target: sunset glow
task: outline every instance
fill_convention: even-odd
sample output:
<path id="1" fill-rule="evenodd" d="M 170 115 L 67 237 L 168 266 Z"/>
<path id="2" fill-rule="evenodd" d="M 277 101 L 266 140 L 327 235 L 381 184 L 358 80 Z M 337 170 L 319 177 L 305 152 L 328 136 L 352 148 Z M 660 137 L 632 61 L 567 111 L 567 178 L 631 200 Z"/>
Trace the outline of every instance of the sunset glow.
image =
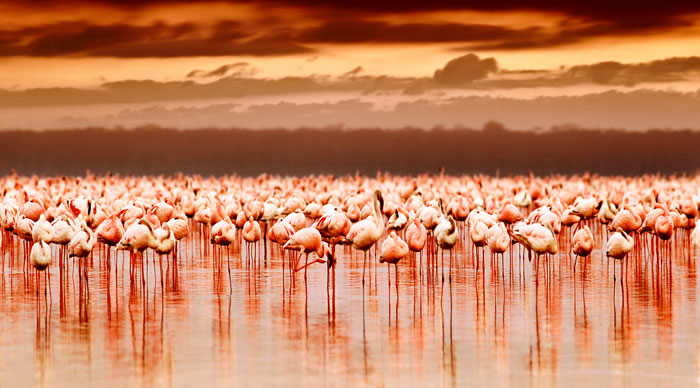
<path id="1" fill-rule="evenodd" d="M 80 106 L 92 102 L 150 104 L 178 101 L 184 105 L 201 105 L 201 101 L 266 97 L 267 101 L 296 101 L 298 96 L 315 93 L 315 101 L 324 102 L 323 93 L 344 92 L 348 98 L 368 99 L 373 94 L 401 94 L 437 102 L 443 96 L 493 95 L 519 99 L 560 95 L 578 95 L 587 90 L 598 93 L 612 89 L 626 93 L 641 89 L 687 92 L 699 89 L 700 62 L 696 58 L 700 44 L 699 7 L 692 4 L 657 9 L 646 5 L 551 5 L 546 1 L 516 2 L 451 2 L 376 4 L 372 2 L 333 2 L 317 5 L 304 1 L 257 1 L 189 3 L 168 1 L 129 2 L 108 1 L 59 3 L 51 2 L 17 2 L 0 5 L 0 110 L 12 117 L 22 115 L 15 110 L 48 105 Z M 434 73 L 454 59 L 470 55 L 495 61 L 495 67 L 484 72 L 472 67 L 454 68 L 450 84 L 433 82 Z M 164 96 L 161 91 L 166 84 L 203 85 L 197 92 Z M 47 119 L 37 125 L 22 120 L 2 123 L 4 127 L 61 127 L 54 119 Z M 248 84 L 243 90 L 237 86 L 227 94 L 212 83 Z M 102 91 L 100 98 L 72 98 L 91 90 Z M 571 77 L 569 70 L 579 65 L 586 68 L 584 76 Z M 121 97 L 115 94 L 113 84 L 119 82 Z M 138 89 L 128 90 L 135 81 L 139 81 Z M 545 126 L 561 123 L 542 121 Z M 138 92 L 138 98 L 126 97 Z M 466 120 L 465 125 L 479 124 Z"/>

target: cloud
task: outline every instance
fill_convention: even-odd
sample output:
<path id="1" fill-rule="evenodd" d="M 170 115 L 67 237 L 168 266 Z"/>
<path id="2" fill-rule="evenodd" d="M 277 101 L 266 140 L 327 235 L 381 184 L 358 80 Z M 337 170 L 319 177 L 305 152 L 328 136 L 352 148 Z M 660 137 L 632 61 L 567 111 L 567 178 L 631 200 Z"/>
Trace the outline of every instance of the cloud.
<path id="1" fill-rule="evenodd" d="M 473 54 L 468 54 L 449 61 L 442 69 L 438 69 L 434 72 L 433 79 L 439 85 L 445 85 L 464 84 L 487 77 L 491 73 L 495 73 L 498 69 L 497 61 L 493 58 L 489 58 L 481 59 L 477 56 Z"/>
<path id="2" fill-rule="evenodd" d="M 539 33 L 540 28 L 514 29 L 495 25 L 479 24 L 439 23 L 391 23 L 379 21 L 356 19 L 333 19 L 325 22 L 318 26 L 304 30 L 299 33 L 298 38 L 301 42 L 322 43 L 389 43 L 410 42 L 414 43 L 435 42 L 461 42 L 502 40 L 515 38 L 527 34 Z"/>
<path id="3" fill-rule="evenodd" d="M 223 21 L 212 26 L 187 23 L 168 24 L 164 22 L 157 22 L 144 26 L 120 23 L 105 25 L 98 25 L 81 21 L 59 22 L 13 29 L 0 29 L 0 56 L 39 56 L 43 57 L 69 55 L 133 58 L 140 57 L 226 56 L 231 55 L 254 55 L 259 56 L 310 53 L 314 50 L 291 41 L 288 37 L 273 30 L 260 35 L 254 34 L 235 21 Z"/>
<path id="4" fill-rule="evenodd" d="M 26 110 L 16 116 L 4 112 L 3 128 L 10 128 L 30 120 L 44 120 L 33 124 L 37 127 L 62 128 L 105 126 L 137 127 L 148 124 L 179 128 L 217 127 L 222 128 L 283 128 L 340 126 L 346 128 L 364 128 L 368 127 L 397 128 L 408 127 L 431 128 L 436 126 L 455 127 L 480 127 L 485 123 L 495 120 L 515 129 L 534 129 L 565 125 L 575 125 L 592 128 L 618 128 L 635 129 L 664 128 L 700 128 L 700 91 L 693 93 L 641 90 L 627 93 L 614 91 L 576 96 L 543 97 L 532 99 L 520 99 L 500 97 L 466 97 L 445 99 L 437 101 L 421 98 L 399 103 L 388 109 L 377 109 L 372 102 L 355 99 L 332 102 L 302 103 L 281 102 L 244 106 L 236 104 L 217 104 L 201 107 L 182 106 L 178 107 L 166 107 L 157 104 L 141 108 L 118 109 L 102 115 L 87 117 L 84 110 L 76 108 L 69 112 L 61 108 L 53 118 L 48 115 L 28 115 Z"/>
<path id="5" fill-rule="evenodd" d="M 227 75 L 237 77 L 246 77 L 254 75 L 257 71 L 256 69 L 250 67 L 250 64 L 246 62 L 239 62 L 231 64 L 223 65 L 210 71 L 198 70 L 193 70 L 187 74 L 187 78 L 195 78 L 222 77 Z"/>
<path id="6" fill-rule="evenodd" d="M 622 85 L 631 86 L 646 82 L 667 82 L 685 80 L 687 75 L 700 72 L 700 57 L 677 57 L 636 64 L 626 64 L 610 61 L 587 65 L 572 66 L 561 78 L 575 80 L 576 82 L 587 81 L 598 84 L 609 85 Z"/>
<path id="7" fill-rule="evenodd" d="M 351 70 L 346 72 L 341 75 L 341 78 L 355 78 L 363 71 L 363 67 L 361 66 L 357 66 Z"/>
<path id="8" fill-rule="evenodd" d="M 503 0 L 499 1 L 483 0 L 436 0 L 432 1 L 414 0 L 391 1 L 359 0 L 352 1 L 336 0 L 325 1 L 321 3 L 313 0 L 228 0 L 232 4 L 248 3 L 265 10 L 277 7 L 294 7 L 306 10 L 334 14 L 341 12 L 363 15 L 390 14 L 414 14 L 418 12 L 467 10 L 492 12 L 527 11 L 553 12 L 562 13 L 592 21 L 606 21 L 630 28 L 634 28 L 669 25 L 683 19 L 688 15 L 700 12 L 700 3 L 693 1 L 667 1 L 663 3 L 622 0 L 613 2 L 600 0 L 582 1 L 520 0 Z M 191 1 L 185 0 L 70 0 L 66 2 L 61 2 L 59 6 L 71 5 L 106 5 L 129 11 L 139 10 L 154 5 L 169 5 L 186 4 Z M 30 9 L 34 7 L 53 7 L 58 6 L 57 2 L 45 0 L 14 0 L 9 3 Z M 227 3 L 221 0 L 216 3 Z"/>
<path id="9" fill-rule="evenodd" d="M 180 0 L 162 1 L 73 0 L 68 3 L 85 8 L 107 5 L 115 15 L 124 16 L 120 20 L 149 20 L 157 16 L 149 5 L 172 6 L 181 22 L 162 20 L 146 25 L 129 22 L 107 24 L 94 21 L 105 8 L 96 8 L 94 18 L 60 14 L 33 25 L 0 28 L 0 56 L 61 56 L 70 55 L 119 57 L 123 58 L 246 55 L 286 55 L 315 53 L 314 44 L 459 43 L 458 51 L 519 50 L 577 44 L 602 37 L 620 37 L 659 34 L 695 25 L 700 8 L 699 2 L 667 2 L 662 5 L 648 2 L 557 1 L 545 0 L 468 1 L 449 0 L 435 1 L 332 1 L 319 4 L 310 0 L 254 0 L 232 1 L 231 11 L 223 10 L 218 21 L 203 21 L 195 15 L 177 11 L 176 6 L 189 3 Z M 550 13 L 554 20 L 565 19 L 557 25 L 541 27 L 533 20 L 529 26 L 525 15 L 518 26 L 494 16 L 488 24 L 465 22 L 405 22 L 418 13 L 447 10 Z M 7 12 L 16 12 L 18 19 L 38 7 L 47 8 L 58 7 L 57 2 L 35 1 L 14 1 Z M 245 18 L 236 8 L 242 3 L 248 3 Z M 219 5 L 227 1 L 215 1 Z"/>
<path id="10" fill-rule="evenodd" d="M 380 43 L 464 43 L 452 49 L 456 51 L 522 50 L 527 49 L 553 47 L 580 43 L 590 39 L 608 36 L 633 35 L 658 28 L 654 27 L 619 25 L 613 22 L 597 20 L 592 21 L 578 20 L 563 22 L 551 27 L 531 26 L 516 28 L 507 25 L 460 23 L 408 23 L 367 20 L 355 14 L 355 18 L 337 19 L 330 19 L 316 26 L 300 30 L 294 35 L 294 39 L 301 43 L 324 43 L 347 44 L 365 43 L 369 44 Z M 694 23 L 682 20 L 667 28 L 689 26 Z"/>
<path id="11" fill-rule="evenodd" d="M 334 77 L 328 76 L 286 77 L 274 79 L 244 77 L 235 75 L 230 75 L 211 82 L 200 83 L 189 80 L 164 82 L 149 80 L 127 80 L 103 83 L 99 88 L 93 89 L 65 88 L 38 88 L 23 90 L 0 90 L 0 108 L 10 107 L 107 104 L 114 103 L 141 103 L 157 101 L 186 101 L 217 98 L 232 98 L 265 95 L 276 95 L 296 93 L 352 91 L 368 92 L 384 90 L 401 90 L 411 85 L 417 79 L 382 76 L 370 76 Z"/>
<path id="12" fill-rule="evenodd" d="M 626 64 L 615 62 L 603 62 L 553 70 L 510 70 L 500 68 L 495 58 L 481 58 L 473 53 L 453 59 L 435 71 L 432 77 L 398 77 L 362 74 L 363 68 L 359 66 L 339 76 L 319 75 L 300 77 L 266 78 L 254 78 L 255 68 L 244 62 L 226 64 L 211 70 L 194 70 L 188 73 L 186 81 L 125 80 L 105 83 L 94 89 L 66 88 L 38 88 L 23 90 L 10 89 L 0 90 L 0 108 L 42 106 L 107 104 L 114 103 L 138 103 L 200 100 L 204 99 L 328 92 L 352 92 L 358 95 L 381 92 L 402 93 L 406 95 L 419 95 L 431 90 L 441 90 L 446 89 L 472 91 L 504 90 L 522 88 L 561 88 L 561 94 L 566 94 L 566 88 L 581 85 L 597 85 L 630 87 L 652 83 L 662 83 L 690 80 L 700 77 L 700 57 L 676 57 L 635 64 Z M 214 79 L 207 82 L 194 82 L 193 79 Z"/>

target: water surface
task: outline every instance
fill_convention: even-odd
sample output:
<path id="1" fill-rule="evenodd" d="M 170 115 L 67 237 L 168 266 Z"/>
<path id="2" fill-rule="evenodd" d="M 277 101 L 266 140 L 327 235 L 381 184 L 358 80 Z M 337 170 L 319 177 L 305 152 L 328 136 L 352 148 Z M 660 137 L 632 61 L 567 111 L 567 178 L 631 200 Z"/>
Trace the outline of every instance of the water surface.
<path id="1" fill-rule="evenodd" d="M 367 282 L 362 284 L 362 254 L 339 247 L 335 299 L 327 294 L 326 265 L 310 265 L 305 288 L 303 270 L 292 285 L 286 276 L 277 246 L 251 267 L 238 245 L 214 257 L 212 248 L 201 249 L 199 234 L 181 241 L 177 265 L 164 260 L 165 283 L 161 289 L 160 270 L 148 252 L 142 280 L 138 264 L 131 282 L 128 255 L 111 251 L 111 270 L 107 272 L 105 247 L 95 251 L 88 261 L 87 290 L 82 293 L 76 264 L 64 268 L 63 282 L 56 262 L 51 268 L 51 296 L 37 295 L 34 271 L 24 272 L 20 253 L 5 244 L 3 272 L 0 281 L 0 384 L 4 386 L 165 386 L 188 387 L 205 383 L 220 386 L 491 386 L 636 386 L 673 387 L 698 385 L 700 353 L 696 262 L 679 240 L 661 267 L 640 252 L 630 258 L 625 288 L 613 287 L 613 264 L 619 281 L 620 264 L 607 261 L 596 248 L 584 271 L 579 260 L 575 278 L 564 240 L 557 256 L 540 260 L 536 278 L 533 264 L 514 251 L 512 271 L 510 253 L 494 267 L 488 250 L 478 271 L 470 245 L 457 246 L 450 282 L 448 254 L 445 255 L 443 284 L 441 268 L 431 273 L 417 271 L 418 258 L 410 257 L 399 264 L 398 299 L 391 267 L 391 293 L 387 283 L 387 265 L 371 265 Z M 231 264 L 229 281 L 227 259 Z"/>

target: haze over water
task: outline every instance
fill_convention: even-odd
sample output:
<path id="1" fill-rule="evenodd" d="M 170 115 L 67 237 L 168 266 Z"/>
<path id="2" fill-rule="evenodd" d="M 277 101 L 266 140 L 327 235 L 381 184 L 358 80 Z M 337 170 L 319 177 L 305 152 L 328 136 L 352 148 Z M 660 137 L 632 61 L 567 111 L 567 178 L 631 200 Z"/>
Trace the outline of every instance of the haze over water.
<path id="1" fill-rule="evenodd" d="M 447 255 L 444 262 L 445 280 L 442 284 L 440 268 L 432 277 L 424 269 L 422 283 L 412 256 L 399 263 L 399 295 L 397 304 L 392 267 L 392 289 L 389 297 L 386 265 L 371 266 L 371 280 L 362 287 L 362 256 L 349 260 L 350 251 L 338 248 L 335 309 L 327 297 L 325 265 L 315 264 L 309 267 L 307 301 L 302 270 L 293 286 L 284 278 L 280 253 L 276 246 L 256 269 L 249 266 L 238 245 L 230 250 L 232 285 L 230 290 L 225 252 L 222 261 L 213 258 L 211 245 L 202 251 L 198 232 L 181 241 L 177 268 L 165 263 L 165 289 L 161 289 L 159 273 L 148 253 L 145 288 L 142 284 L 138 267 L 131 288 L 127 256 L 118 253 L 116 291 L 112 266 L 112 288 L 108 291 L 103 248 L 95 249 L 89 265 L 89 295 L 81 295 L 76 266 L 70 265 L 61 291 L 58 266 L 51 266 L 51 301 L 38 307 L 34 271 L 24 274 L 21 259 L 11 263 L 7 245 L 0 282 L 0 381 L 3 386 L 192 386 L 206 381 L 218 386 L 586 386 L 643 386 L 666 387 L 688 386 L 698 384 L 697 266 L 679 241 L 671 263 L 652 275 L 652 261 L 641 259 L 630 265 L 623 301 L 619 280 L 613 291 L 613 263 L 600 255 L 601 230 L 593 229 L 598 242 L 584 273 L 580 262 L 574 278 L 568 244 L 560 239 L 560 253 L 551 258 L 548 268 L 540 259 L 538 283 L 526 254 L 522 263 L 515 248 L 512 272 L 509 253 L 505 254 L 503 271 L 491 266 L 490 253 L 485 253 L 485 272 L 476 273 L 471 245 L 458 244 L 451 283 Z"/>

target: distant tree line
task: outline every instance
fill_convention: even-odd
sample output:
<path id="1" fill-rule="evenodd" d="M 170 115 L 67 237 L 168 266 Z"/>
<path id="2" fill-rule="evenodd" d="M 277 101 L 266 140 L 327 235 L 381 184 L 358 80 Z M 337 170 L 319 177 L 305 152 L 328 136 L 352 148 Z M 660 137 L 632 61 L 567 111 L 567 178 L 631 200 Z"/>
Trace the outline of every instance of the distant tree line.
<path id="1" fill-rule="evenodd" d="M 544 175 L 553 173 L 574 174 L 586 171 L 607 175 L 633 175 L 645 173 L 694 173 L 700 166 L 700 131 L 684 130 L 667 131 L 655 130 L 641 132 L 568 128 L 537 132 L 513 131 L 492 123 L 480 130 L 466 129 L 417 129 L 385 130 L 372 128 L 347 130 L 335 128 L 286 130 L 206 129 L 182 130 L 148 127 L 133 129 L 88 129 L 37 131 L 0 131 L 0 172 L 7 173 L 14 170 L 22 174 L 52 175 L 56 174 L 81 175 L 88 170 L 94 173 L 167 174 L 178 173 L 212 175 L 237 174 L 247 176 L 264 173 L 298 175 L 317 173 L 349 174 L 358 173 L 372 175 L 379 171 L 403 174 L 437 173 L 442 169 L 449 174 L 528 174 Z"/>

